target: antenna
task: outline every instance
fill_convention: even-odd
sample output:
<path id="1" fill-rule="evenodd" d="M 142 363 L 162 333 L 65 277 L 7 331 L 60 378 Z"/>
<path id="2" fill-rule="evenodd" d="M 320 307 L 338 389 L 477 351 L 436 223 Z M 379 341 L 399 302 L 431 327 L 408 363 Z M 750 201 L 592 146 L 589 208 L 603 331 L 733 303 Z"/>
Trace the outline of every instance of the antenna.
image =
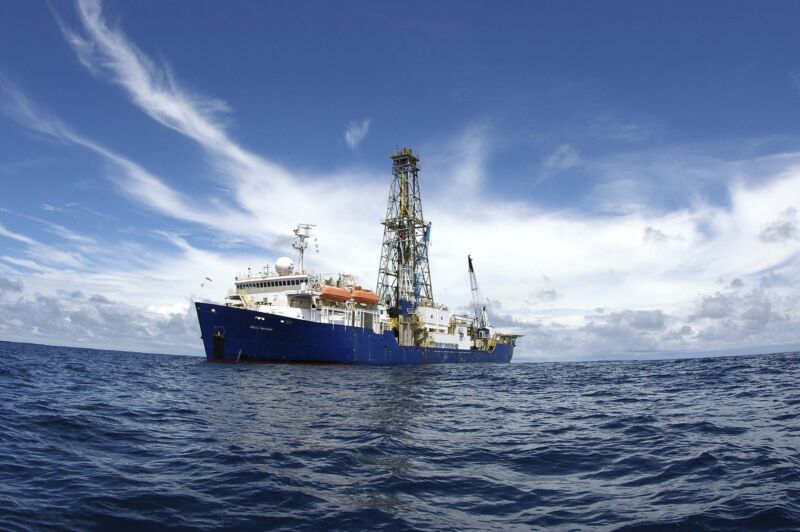
<path id="1" fill-rule="evenodd" d="M 317 225 L 311 224 L 298 223 L 297 227 L 294 230 L 295 240 L 292 246 L 299 254 L 300 272 L 305 274 L 304 263 L 304 254 L 305 250 L 308 246 L 306 240 L 312 236 L 311 229 Z"/>

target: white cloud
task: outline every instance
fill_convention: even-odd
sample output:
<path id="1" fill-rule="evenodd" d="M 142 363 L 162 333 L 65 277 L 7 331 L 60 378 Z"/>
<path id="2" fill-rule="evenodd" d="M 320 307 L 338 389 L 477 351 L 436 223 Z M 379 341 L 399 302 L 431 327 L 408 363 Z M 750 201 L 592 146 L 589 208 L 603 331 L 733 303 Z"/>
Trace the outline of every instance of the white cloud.
<path id="1" fill-rule="evenodd" d="M 0 236 L 8 238 L 26 244 L 32 245 L 36 243 L 34 240 L 26 236 L 12 231 L 8 229 L 0 222 Z"/>
<path id="2" fill-rule="evenodd" d="M 625 120 L 612 113 L 606 113 L 594 119 L 589 125 L 588 132 L 598 138 L 606 140 L 613 140 L 632 143 L 636 143 L 644 141 L 652 137 L 658 129 L 657 124 L 651 120 Z"/>
<path id="3" fill-rule="evenodd" d="M 0 277 L 0 294 L 4 292 L 21 292 L 24 285 L 22 281 L 17 279 L 11 279 L 1 276 Z"/>
<path id="4" fill-rule="evenodd" d="M 696 319 L 701 319 L 705 318 L 712 319 L 721 319 L 730 316 L 733 311 L 733 296 L 717 293 L 712 296 L 704 296 L 699 305 L 698 311 L 692 316 Z"/>
<path id="5" fill-rule="evenodd" d="M 800 235 L 800 229 L 798 226 L 799 221 L 797 211 L 794 207 L 789 207 L 781 213 L 777 220 L 770 223 L 763 229 L 759 235 L 760 239 L 765 242 L 779 242 L 787 240 L 797 240 Z"/>
<path id="6" fill-rule="evenodd" d="M 430 146 L 422 160 L 425 170 L 421 174 L 424 201 L 426 205 L 432 200 L 461 205 L 465 209 L 469 208 L 469 204 L 481 201 L 482 189 L 486 182 L 486 160 L 490 151 L 490 143 L 491 129 L 485 124 L 474 123 L 469 125 L 450 139 L 436 146 Z"/>
<path id="7" fill-rule="evenodd" d="M 45 244 L 27 236 L 10 230 L 0 223 L 0 238 L 5 238 L 17 241 L 24 245 L 28 258 L 40 264 L 48 265 L 51 267 L 61 266 L 74 267 L 81 267 L 84 263 L 84 259 L 80 254 L 67 249 L 62 249 L 56 246 Z"/>
<path id="8" fill-rule="evenodd" d="M 220 183 L 232 192 L 226 203 L 237 205 L 233 210 L 210 204 L 194 204 L 171 189 L 164 179 L 157 178 L 133 162 L 94 143 L 89 146 L 124 170 L 123 191 L 139 201 L 165 214 L 190 222 L 210 224 L 216 229 L 261 245 L 273 246 L 282 241 L 287 231 L 299 221 L 312 222 L 325 220 L 319 229 L 341 245 L 329 249 L 326 258 L 344 259 L 358 252 L 359 245 L 372 237 L 378 246 L 379 233 L 368 237 L 361 221 L 341 213 L 361 213 L 373 219 L 381 217 L 380 203 L 362 203 L 361 196 L 385 193 L 382 180 L 351 170 L 345 173 L 322 175 L 303 175 L 294 173 L 242 147 L 229 137 L 219 117 L 219 112 L 228 108 L 224 102 L 187 93 L 181 88 L 168 68 L 160 68 L 121 32 L 110 27 L 102 16 L 100 3 L 94 0 L 83 0 L 78 3 L 85 38 L 93 43 L 92 64 L 96 71 L 109 74 L 111 79 L 125 89 L 134 104 L 158 122 L 195 141 L 210 155 L 212 166 L 220 174 Z M 362 195 L 350 194 L 355 185 L 361 188 Z M 281 198 L 270 201 L 264 198 Z"/>
<path id="9" fill-rule="evenodd" d="M 649 242 L 666 242 L 669 238 L 666 234 L 659 230 L 649 226 L 645 228 L 643 237 L 644 241 Z"/>
<path id="10" fill-rule="evenodd" d="M 605 189 L 595 189 L 598 202 L 617 200 L 611 211 L 552 210 L 521 200 L 500 200 L 487 185 L 502 187 L 502 177 L 486 180 L 492 130 L 473 125 L 440 146 L 430 146 L 423 181 L 426 217 L 434 222 L 431 256 L 434 295 L 457 309 L 469 308 L 469 283 L 464 260 L 468 252 L 475 258 L 482 290 L 493 301 L 503 301 L 491 311 L 496 324 L 527 334 L 520 343 L 519 356 L 560 357 L 619 356 L 785 343 L 797 337 L 799 292 L 775 279 L 797 279 L 800 273 L 794 239 L 763 238 L 763 234 L 787 234 L 770 228 L 792 220 L 779 217 L 800 203 L 800 155 L 791 153 L 772 158 L 730 162 L 663 149 L 657 156 L 623 154 L 589 161 L 568 144 L 560 146 L 546 166 L 564 169 L 581 163 L 608 177 Z M 352 270 L 368 284 L 374 281 L 388 171 L 343 171 L 311 176 L 276 164 L 232 141 L 220 116 L 228 107 L 217 100 L 186 93 L 165 67 L 159 67 L 119 31 L 108 26 L 96 1 L 79 3 L 83 30 L 70 40 L 83 64 L 122 87 L 132 102 L 155 121 L 197 143 L 208 154 L 212 168 L 230 193 L 218 202 L 177 192 L 165 176 L 155 176 L 142 165 L 80 134 L 41 110 L 6 82 L 7 112 L 31 129 L 91 151 L 113 166 L 109 177 L 124 196 L 167 216 L 267 249 L 283 249 L 288 231 L 297 221 L 318 222 L 323 258 L 317 261 L 319 269 Z M 86 313 L 84 341 L 109 346 L 116 331 L 108 319 L 128 314 L 135 325 L 117 347 L 133 345 L 138 334 L 145 340 L 139 349 L 200 350 L 188 302 L 196 298 L 221 299 L 237 269 L 266 262 L 259 250 L 238 256 L 197 246 L 191 238 L 167 232 L 158 234 L 173 245 L 171 251 L 137 262 L 141 249 L 131 242 L 109 243 L 55 224 L 47 226 L 59 242 L 48 246 L 18 231 L 0 225 L 0 236 L 14 241 L 25 252 L 4 251 L 0 270 L 7 279 L 29 267 L 19 306 L 3 307 L 4 338 L 16 331 L 42 331 L 35 314 L 51 303 L 60 317 Z M 719 181 L 728 201 L 713 203 L 701 197 L 670 210 L 651 206 L 654 195 L 663 194 L 665 182 L 675 189 L 696 178 Z M 160 343 L 162 327 L 180 328 L 172 344 Z M 646 133 L 631 127 L 617 131 L 632 142 Z M 742 285 L 720 291 L 718 279 L 738 279 Z M 65 286 L 91 296 L 72 298 L 57 291 Z M 56 333 L 79 334 L 63 323 Z M 68 255 L 54 263 L 51 249 Z M 537 286 L 543 275 L 552 280 L 552 286 Z M 199 287 L 205 275 L 218 281 Z M 547 305 L 530 305 L 532 297 Z M 760 287 L 746 293 L 743 285 Z M 115 305 L 120 314 L 107 314 Z"/>
<path id="11" fill-rule="evenodd" d="M 555 151 L 543 159 L 543 166 L 548 169 L 563 170 L 575 167 L 581 162 L 580 154 L 574 147 L 569 144 L 562 144 L 555 149 Z"/>
<path id="12" fill-rule="evenodd" d="M 662 231 L 656 228 L 648 226 L 644 230 L 643 240 L 646 242 L 655 243 L 661 243 L 666 242 L 670 240 L 682 240 L 683 237 L 680 235 L 668 235 Z"/>
<path id="13" fill-rule="evenodd" d="M 361 121 L 352 121 L 348 126 L 345 131 L 344 137 L 348 146 L 352 149 L 356 149 L 368 133 L 370 123 L 370 119 L 366 119 Z"/>
<path id="14" fill-rule="evenodd" d="M 80 291 L 61 291 L 48 295 L 36 294 L 30 297 L 22 297 L 9 301 L 0 300 L 0 334 L 6 340 L 139 351 L 171 352 L 181 354 L 200 354 L 202 350 L 199 346 L 199 330 L 191 303 L 186 301 L 185 311 L 166 315 L 137 308 L 119 300 L 102 303 L 97 300 L 103 296 L 86 296 Z"/>
<path id="15" fill-rule="evenodd" d="M 552 302 L 557 300 L 561 295 L 554 289 L 549 289 L 540 291 L 536 295 L 536 299 L 547 302 Z"/>

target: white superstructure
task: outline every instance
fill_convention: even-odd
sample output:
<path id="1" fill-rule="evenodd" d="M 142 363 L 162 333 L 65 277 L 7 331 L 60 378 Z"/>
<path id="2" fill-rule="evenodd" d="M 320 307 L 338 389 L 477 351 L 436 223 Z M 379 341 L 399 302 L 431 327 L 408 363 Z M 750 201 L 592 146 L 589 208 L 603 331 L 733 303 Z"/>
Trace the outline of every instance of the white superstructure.
<path id="1" fill-rule="evenodd" d="M 235 277 L 235 287 L 228 292 L 225 305 L 296 319 L 341 326 L 365 327 L 379 334 L 389 330 L 397 336 L 398 319 L 389 315 L 385 303 L 380 301 L 376 292 L 362 288 L 350 273 L 319 274 L 305 267 L 304 255 L 313 225 L 299 224 L 294 233 L 296 238 L 293 247 L 298 251 L 300 268 L 288 257 L 281 257 L 276 260 L 274 267 L 266 266 L 259 271 L 246 270 Z M 474 317 L 453 314 L 445 305 L 421 305 L 413 312 L 415 345 L 445 348 L 469 349 L 483 346 L 476 343 Z M 481 343 L 486 343 L 494 336 L 491 329 L 487 338 L 477 339 Z"/>

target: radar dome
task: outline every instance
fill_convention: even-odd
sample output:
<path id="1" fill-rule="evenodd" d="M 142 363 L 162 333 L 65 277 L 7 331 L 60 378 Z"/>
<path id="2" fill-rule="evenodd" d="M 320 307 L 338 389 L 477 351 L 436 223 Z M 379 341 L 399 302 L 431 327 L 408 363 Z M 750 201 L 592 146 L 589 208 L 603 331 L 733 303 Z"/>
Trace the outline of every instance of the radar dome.
<path id="1" fill-rule="evenodd" d="M 283 256 L 277 259 L 275 266 L 276 271 L 280 275 L 288 275 L 292 273 L 294 265 L 293 261 L 288 257 Z"/>

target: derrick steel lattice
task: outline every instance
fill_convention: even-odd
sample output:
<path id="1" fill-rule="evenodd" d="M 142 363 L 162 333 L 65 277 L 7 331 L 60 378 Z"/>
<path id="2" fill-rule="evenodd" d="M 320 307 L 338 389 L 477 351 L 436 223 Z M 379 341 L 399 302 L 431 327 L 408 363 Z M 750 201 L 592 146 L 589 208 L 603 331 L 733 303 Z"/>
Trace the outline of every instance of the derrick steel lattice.
<path id="1" fill-rule="evenodd" d="M 390 186 L 386 218 L 382 221 L 384 232 L 378 277 L 377 292 L 381 299 L 397 312 L 405 315 L 421 304 L 433 304 L 433 298 L 428 257 L 428 247 L 430 235 L 430 224 L 425 223 L 423 215 L 418 175 L 419 169 L 419 159 L 411 149 L 406 148 L 393 152 L 390 156 L 392 163 L 392 180 Z"/>

